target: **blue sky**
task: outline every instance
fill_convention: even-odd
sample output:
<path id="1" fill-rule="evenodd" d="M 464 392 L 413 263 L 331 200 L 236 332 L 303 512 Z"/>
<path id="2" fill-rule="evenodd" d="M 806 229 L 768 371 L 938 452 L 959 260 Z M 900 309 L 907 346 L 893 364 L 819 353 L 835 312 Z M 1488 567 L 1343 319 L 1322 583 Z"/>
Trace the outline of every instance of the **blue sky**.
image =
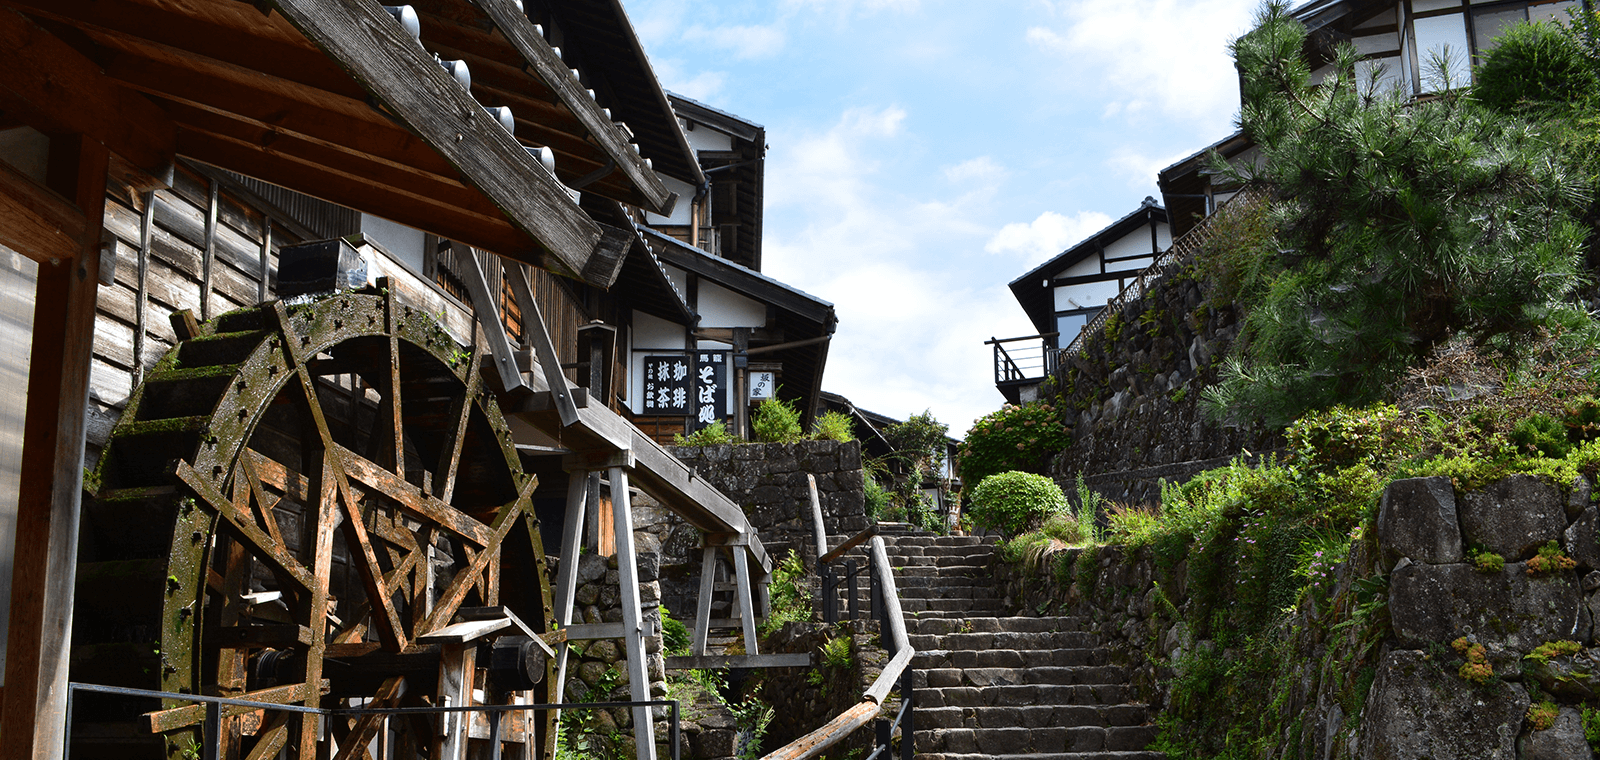
<path id="1" fill-rule="evenodd" d="M 762 124 L 768 136 L 764 272 L 835 304 L 840 319 L 823 386 L 867 409 L 900 418 L 929 409 L 957 436 L 1004 401 L 993 387 L 989 339 L 1035 333 L 1005 285 L 1017 276 L 1136 208 L 1145 195 L 1157 195 L 1156 171 L 1229 134 L 1237 108 L 1237 79 L 1226 49 L 1229 40 L 1247 30 L 1258 0 L 624 0 L 659 77 L 668 89 Z"/>

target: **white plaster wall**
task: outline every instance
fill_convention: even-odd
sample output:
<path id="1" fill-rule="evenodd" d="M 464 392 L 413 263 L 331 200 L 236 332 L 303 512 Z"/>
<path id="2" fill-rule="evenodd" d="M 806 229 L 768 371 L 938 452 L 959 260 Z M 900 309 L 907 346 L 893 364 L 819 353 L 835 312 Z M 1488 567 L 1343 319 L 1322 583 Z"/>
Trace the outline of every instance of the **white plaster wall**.
<path id="1" fill-rule="evenodd" d="M 763 327 L 766 322 L 766 306 L 759 302 L 702 279 L 698 286 L 696 311 L 701 317 L 700 328 L 753 327 Z"/>
<path id="2" fill-rule="evenodd" d="M 643 373 L 644 356 L 660 352 L 683 352 L 686 337 L 684 326 L 635 310 L 632 314 L 632 329 L 628 330 L 629 354 L 628 387 L 627 400 L 630 410 L 637 415 L 643 412 L 640 402 L 643 394 Z"/>
<path id="3" fill-rule="evenodd" d="M 1054 292 L 1055 310 L 1062 311 L 1103 306 L 1120 292 L 1120 285 L 1116 280 L 1112 281 L 1056 287 Z"/>
<path id="4" fill-rule="evenodd" d="M 692 129 L 685 132 L 689 143 L 696 153 L 704 151 L 731 151 L 733 147 L 733 138 L 728 134 L 703 124 L 695 123 Z"/>
<path id="5" fill-rule="evenodd" d="M 691 224 L 691 209 L 696 190 L 691 184 L 663 175 L 659 175 L 668 190 L 678 195 L 678 199 L 671 216 L 663 216 L 646 212 L 646 222 L 650 225 L 682 225 L 686 226 Z"/>

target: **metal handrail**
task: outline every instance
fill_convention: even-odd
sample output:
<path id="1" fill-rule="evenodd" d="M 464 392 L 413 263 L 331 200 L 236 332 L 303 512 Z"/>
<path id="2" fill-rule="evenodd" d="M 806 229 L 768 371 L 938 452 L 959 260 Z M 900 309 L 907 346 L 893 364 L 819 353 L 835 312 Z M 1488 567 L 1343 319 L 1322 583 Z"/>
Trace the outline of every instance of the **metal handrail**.
<path id="1" fill-rule="evenodd" d="M 1215 231 L 1214 221 L 1224 212 L 1252 208 L 1257 204 L 1266 200 L 1266 192 L 1252 184 L 1221 204 L 1214 213 L 1202 219 L 1145 269 L 1086 324 L 1068 346 L 1055 351 L 1056 355 L 1080 350 L 1090 335 L 1103 331 L 1106 320 L 1133 299 L 1140 298 L 1158 281 L 1172 269 L 1184 263 L 1210 239 Z M 1061 366 L 1058 359 L 1054 366 Z"/>
<path id="2" fill-rule="evenodd" d="M 544 704 L 518 704 L 372 708 L 318 707 L 142 689 L 76 682 L 69 682 L 65 716 L 69 753 L 74 696 L 78 691 L 131 697 L 186 701 L 206 705 L 206 715 L 202 722 L 204 743 L 200 749 L 202 760 L 216 760 L 220 753 L 220 724 L 223 706 L 291 712 L 329 717 L 357 717 L 368 714 L 389 715 L 467 713 L 474 712 L 487 713 L 491 735 L 499 735 L 498 727 L 504 712 L 670 706 L 669 731 L 671 760 L 680 760 L 680 705 L 677 700 Z M 491 750 L 491 755 L 499 757 L 499 748 L 497 743 Z"/>
<path id="3" fill-rule="evenodd" d="M 765 756 L 762 760 L 804 760 L 818 756 L 855 732 L 879 713 L 888 694 L 898 683 L 901 687 L 902 707 L 893 724 L 880 723 L 875 749 L 871 756 L 875 758 L 887 749 L 893 726 L 902 727 L 902 757 L 910 760 L 914 746 L 914 696 L 909 667 L 916 651 L 910 646 L 892 567 L 888 561 L 886 545 L 873 526 L 870 531 L 870 556 L 875 583 L 874 606 L 880 614 L 880 633 L 886 637 L 893 656 L 876 679 L 863 693 L 861 701 L 838 715 L 823 726 Z M 823 536 L 820 508 L 813 511 L 814 531 Z M 839 549 L 819 555 L 818 571 L 827 566 L 820 557 L 835 556 L 848 546 L 842 545 Z M 818 549 L 825 548 L 825 539 L 819 539 Z M 864 531 L 850 540 L 855 541 L 869 532 Z"/>

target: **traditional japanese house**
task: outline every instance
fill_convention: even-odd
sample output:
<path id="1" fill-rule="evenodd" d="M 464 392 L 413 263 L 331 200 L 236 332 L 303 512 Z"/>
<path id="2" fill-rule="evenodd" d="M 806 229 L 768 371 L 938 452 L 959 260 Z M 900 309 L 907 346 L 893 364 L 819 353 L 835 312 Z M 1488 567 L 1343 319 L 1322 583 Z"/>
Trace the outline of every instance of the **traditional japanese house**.
<path id="1" fill-rule="evenodd" d="M 1475 66 L 1507 26 L 1523 21 L 1564 23 L 1572 11 L 1594 8 L 1591 0 L 1367 0 L 1316 0 L 1295 8 L 1291 13 L 1305 25 L 1309 33 L 1305 51 L 1315 82 L 1328 73 L 1337 46 L 1348 41 L 1362 56 L 1357 74 L 1364 79 L 1376 75 L 1378 87 L 1395 88 L 1409 97 L 1424 97 L 1445 88 L 1471 85 Z M 1257 160 L 1257 148 L 1241 133 L 1236 133 L 1160 171 L 1158 179 L 1164 203 L 1171 213 L 1174 237 L 1182 236 L 1198 219 L 1208 215 L 1240 189 L 1234 182 L 1213 172 L 1209 157 L 1213 152 L 1235 165 L 1245 165 Z"/>
<path id="2" fill-rule="evenodd" d="M 668 187 L 695 202 L 681 205 L 670 215 L 646 213 L 645 241 L 679 301 L 674 310 L 636 310 L 630 321 L 627 399 L 636 424 L 665 443 L 719 420 L 739 436 L 750 437 L 748 422 L 751 405 L 771 395 L 793 403 L 802 415 L 802 424 L 809 427 L 815 413 L 830 340 L 837 321 L 833 305 L 760 273 L 765 130 L 758 124 L 679 95 L 668 96 L 705 175 L 705 184 L 695 187 L 668 177 Z"/>
<path id="3" fill-rule="evenodd" d="M 1023 338 L 993 340 L 997 387 L 1011 404 L 1035 400 L 1037 385 L 1052 373 L 1055 352 L 1071 344 L 1081 330 L 1100 310 L 1172 243 L 1167 210 L 1148 196 L 1139 208 L 1011 282 L 1009 287 L 1040 335 Z"/>
<path id="4" fill-rule="evenodd" d="M 832 331 L 832 313 L 772 282 L 757 288 L 737 263 L 693 264 L 675 249 L 678 272 L 734 267 L 696 293 L 693 277 L 670 272 L 644 216 L 709 215 L 714 196 L 668 189 L 704 187 L 707 179 L 623 12 L 615 0 L 425 0 L 394 8 L 363 2 L 194 0 L 20 0 L 0 9 L 0 371 L 14 391 L 0 399 L 0 633 L 5 642 L 0 704 L 0 758 L 63 757 L 69 680 L 299 703 L 395 705 L 430 690 L 433 700 L 513 699 L 506 687 L 474 686 L 468 639 L 437 639 L 466 598 L 500 624 L 548 634 L 563 600 L 543 598 L 541 540 L 597 490 L 602 470 L 623 505 L 628 477 L 710 533 L 747 536 L 728 556 L 759 579 L 771 565 L 736 505 L 707 488 L 629 423 L 631 336 L 651 318 L 699 327 L 737 343 L 747 319 L 707 319 L 722 287 L 762 292 L 754 345 L 808 332 L 777 304 Z M 75 703 L 74 757 L 182 756 L 180 737 L 197 738 L 203 712 L 169 703 L 142 724 L 92 695 Z M 318 721 L 230 714 L 222 719 L 221 753 L 318 752 Z M 378 651 L 435 658 L 408 697 L 402 675 L 362 681 L 350 664 Z M 548 757 L 554 731 L 526 723 L 509 726 L 505 738 Z M 335 267 L 343 297 L 317 299 L 304 262 Z M 388 735 L 372 717 L 333 730 L 351 748 Z M 797 376 L 820 377 L 825 339 L 810 356 L 776 351 Z M 627 637 L 637 697 L 647 685 L 638 619 Z M 458 721 L 442 741 L 450 754 L 481 738 Z M 529 526 L 520 549 L 499 544 L 523 511 Z M 201 469 L 203 452 L 232 446 L 238 456 Z M 570 484 L 554 513 L 536 494 Z M 436 562 L 457 562 L 455 581 L 435 574 Z"/>

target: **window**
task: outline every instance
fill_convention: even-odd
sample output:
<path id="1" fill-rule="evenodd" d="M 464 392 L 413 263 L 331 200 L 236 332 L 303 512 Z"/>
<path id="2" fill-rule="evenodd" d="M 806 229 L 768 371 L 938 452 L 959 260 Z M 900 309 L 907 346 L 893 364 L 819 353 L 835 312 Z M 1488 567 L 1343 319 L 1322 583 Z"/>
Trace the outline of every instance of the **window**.
<path id="1" fill-rule="evenodd" d="M 1410 33 L 1415 46 L 1403 46 L 1414 51 L 1405 62 L 1414 73 L 1411 84 L 1417 94 L 1439 91 L 1447 84 L 1451 87 L 1462 87 L 1471 84 L 1470 60 L 1474 65 L 1494 47 L 1496 39 L 1510 26 L 1524 20 L 1565 22 L 1571 9 L 1582 7 L 1583 0 L 1519 0 L 1496 2 L 1492 0 L 1410 0 Z M 1442 70 L 1436 64 L 1442 57 L 1448 60 L 1448 70 Z"/>
<path id="2" fill-rule="evenodd" d="M 1056 330 L 1059 334 L 1056 340 L 1056 347 L 1063 348 L 1069 346 L 1086 325 L 1103 307 L 1060 312 L 1056 313 Z"/>

